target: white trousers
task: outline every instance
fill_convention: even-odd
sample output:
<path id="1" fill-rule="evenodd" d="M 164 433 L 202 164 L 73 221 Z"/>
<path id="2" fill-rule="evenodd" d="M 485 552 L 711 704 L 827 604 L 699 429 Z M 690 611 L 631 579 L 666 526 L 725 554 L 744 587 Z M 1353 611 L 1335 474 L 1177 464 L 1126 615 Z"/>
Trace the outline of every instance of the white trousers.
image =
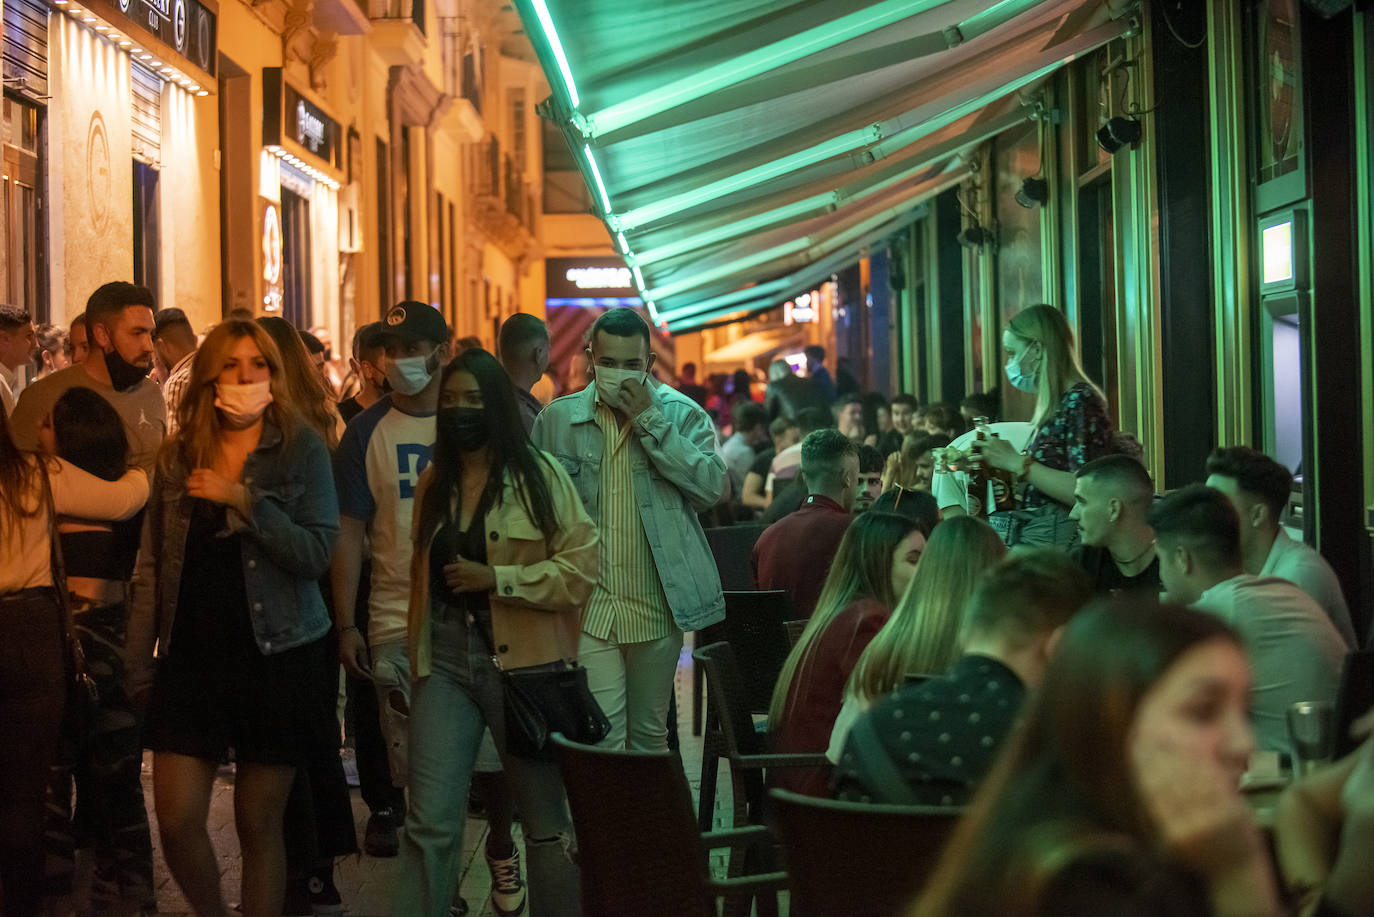
<path id="1" fill-rule="evenodd" d="M 581 637 L 578 662 L 587 670 L 590 689 L 612 725 L 611 732 L 601 745 L 608 748 L 650 751 L 667 750 L 667 716 L 673 689 L 673 682 L 683 642 L 683 633 L 675 629 L 672 634 L 658 640 L 634 643 L 618 643 L 599 639 L 585 633 Z"/>

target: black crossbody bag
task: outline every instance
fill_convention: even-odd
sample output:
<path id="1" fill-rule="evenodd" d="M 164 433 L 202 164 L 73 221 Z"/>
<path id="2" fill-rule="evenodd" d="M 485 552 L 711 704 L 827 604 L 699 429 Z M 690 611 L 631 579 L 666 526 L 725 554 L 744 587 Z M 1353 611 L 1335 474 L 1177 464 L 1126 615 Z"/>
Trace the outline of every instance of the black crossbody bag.
<path id="1" fill-rule="evenodd" d="M 489 629 L 478 622 L 476 626 L 491 652 L 491 660 L 500 673 L 503 690 L 506 751 L 521 757 L 547 761 L 553 759 L 553 749 L 548 737 L 556 731 L 574 742 L 596 745 L 610 733 L 611 724 L 590 690 L 586 670 L 575 662 L 559 660 L 538 665 L 507 669 L 503 667 L 494 649 Z"/>
<path id="2" fill-rule="evenodd" d="M 43 477 L 44 496 L 49 518 L 51 576 L 61 611 L 65 641 L 67 649 L 68 693 L 66 708 L 64 712 L 64 726 L 69 734 L 81 734 L 93 719 L 99 706 L 100 694 L 98 686 L 88 671 L 84 650 L 74 624 L 70 598 L 67 588 L 64 560 L 57 528 L 57 516 L 48 472 L 40 456 L 39 462 Z"/>

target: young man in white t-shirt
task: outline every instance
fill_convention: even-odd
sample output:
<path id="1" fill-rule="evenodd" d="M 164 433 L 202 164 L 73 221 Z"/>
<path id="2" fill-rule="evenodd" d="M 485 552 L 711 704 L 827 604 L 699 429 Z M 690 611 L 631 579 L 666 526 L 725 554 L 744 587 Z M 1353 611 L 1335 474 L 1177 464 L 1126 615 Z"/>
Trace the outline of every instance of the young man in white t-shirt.
<path id="1" fill-rule="evenodd" d="M 335 474 L 341 511 L 340 532 L 330 571 L 341 659 L 350 676 L 372 680 L 376 690 L 392 776 L 398 787 L 405 784 L 406 721 L 409 707 L 410 677 L 407 653 L 407 617 L 410 592 L 411 524 L 415 487 L 433 452 L 441 367 L 448 355 L 448 329 L 441 314 L 426 304 L 407 301 L 390 309 L 379 333 L 386 347 L 386 374 L 393 392 L 356 416 L 348 426 L 335 455 Z M 361 634 L 353 617 L 365 550 L 371 562 L 368 634 Z M 369 830 L 396 830 L 403 812 L 373 812 L 373 820 L 391 821 L 391 825 L 369 825 Z"/>

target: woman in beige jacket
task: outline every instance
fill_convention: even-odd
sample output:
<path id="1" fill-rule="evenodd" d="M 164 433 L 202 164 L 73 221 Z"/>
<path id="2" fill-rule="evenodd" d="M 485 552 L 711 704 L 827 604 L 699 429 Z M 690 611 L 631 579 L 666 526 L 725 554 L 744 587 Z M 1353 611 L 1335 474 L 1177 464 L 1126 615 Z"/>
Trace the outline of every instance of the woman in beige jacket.
<path id="1" fill-rule="evenodd" d="M 451 901 L 464 828 L 469 783 L 483 728 L 490 727 L 523 819 L 531 915 L 579 913 L 578 871 L 570 856 L 573 829 L 557 765 L 507 754 L 500 670 L 574 659 L 581 628 L 581 611 L 591 593 L 597 572 L 597 533 L 562 465 L 532 446 L 521 421 L 513 387 L 499 363 L 488 352 L 474 348 L 454 359 L 443 372 L 433 461 L 417 486 L 409 627 L 411 665 L 414 676 L 409 727 L 409 806 L 401 852 L 403 882 L 397 884 L 394 913 L 445 916 Z"/>

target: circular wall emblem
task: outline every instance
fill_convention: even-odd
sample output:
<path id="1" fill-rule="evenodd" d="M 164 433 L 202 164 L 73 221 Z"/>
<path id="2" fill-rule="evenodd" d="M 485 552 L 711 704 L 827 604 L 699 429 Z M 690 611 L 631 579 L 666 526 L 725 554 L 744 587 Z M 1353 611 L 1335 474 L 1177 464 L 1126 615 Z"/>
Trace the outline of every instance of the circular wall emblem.
<path id="1" fill-rule="evenodd" d="M 184 0 L 176 0 L 173 16 L 174 34 L 174 40 L 177 50 L 184 52 L 187 27 L 187 14 Z"/>
<path id="2" fill-rule="evenodd" d="M 93 229 L 98 236 L 105 234 L 110 218 L 111 176 L 110 149 L 106 127 L 101 114 L 98 110 L 93 112 L 88 127 L 86 166 L 90 216 Z"/>
<path id="3" fill-rule="evenodd" d="M 263 234 L 264 278 L 269 285 L 275 285 L 281 280 L 282 260 L 282 235 L 277 208 L 270 204 L 266 208 L 264 217 Z"/>
<path id="4" fill-rule="evenodd" d="M 386 321 L 389 326 L 395 326 L 400 324 L 406 319 L 406 312 L 404 308 L 400 306 L 396 306 L 387 313 Z"/>
<path id="5" fill-rule="evenodd" d="M 198 9 L 197 14 L 197 58 L 202 70 L 209 72 L 210 64 L 210 29 L 208 15 L 203 9 Z"/>

